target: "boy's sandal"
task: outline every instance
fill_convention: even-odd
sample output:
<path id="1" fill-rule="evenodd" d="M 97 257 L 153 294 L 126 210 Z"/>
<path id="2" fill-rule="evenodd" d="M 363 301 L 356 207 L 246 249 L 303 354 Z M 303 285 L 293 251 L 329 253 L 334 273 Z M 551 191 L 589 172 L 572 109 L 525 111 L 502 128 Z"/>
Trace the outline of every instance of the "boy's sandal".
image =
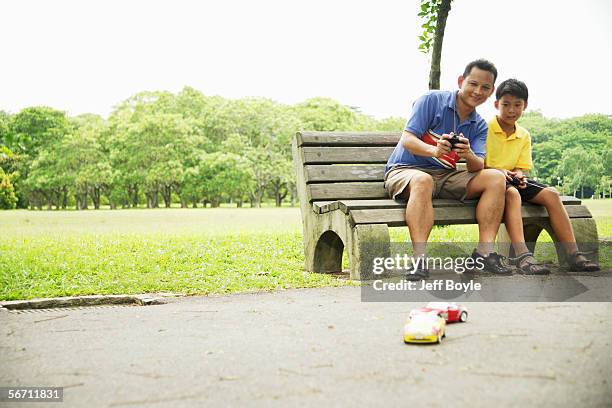
<path id="1" fill-rule="evenodd" d="M 545 275 L 550 273 L 550 269 L 546 266 L 535 262 L 534 263 L 535 259 L 532 252 L 526 252 L 514 258 L 510 258 L 510 262 L 515 265 L 521 273 L 528 275 Z M 531 258 L 531 260 L 526 258 Z"/>
<path id="2" fill-rule="evenodd" d="M 597 263 L 591 261 L 585 257 L 586 253 L 577 251 L 572 254 L 567 255 L 567 261 L 569 265 L 569 270 L 575 272 L 587 272 L 598 271 L 601 269 Z M 578 258 L 582 257 L 582 259 Z"/>

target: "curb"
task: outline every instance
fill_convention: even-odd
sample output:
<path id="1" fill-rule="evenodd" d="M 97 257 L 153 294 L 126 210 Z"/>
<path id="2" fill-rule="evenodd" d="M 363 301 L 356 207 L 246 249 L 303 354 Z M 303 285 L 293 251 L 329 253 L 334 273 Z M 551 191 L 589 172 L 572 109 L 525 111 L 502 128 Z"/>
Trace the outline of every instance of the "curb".
<path id="1" fill-rule="evenodd" d="M 4 309 L 13 310 L 38 309 L 45 309 L 69 307 L 89 306 L 110 305 L 132 305 L 143 306 L 164 304 L 168 302 L 162 297 L 149 294 L 142 294 L 140 295 L 96 295 L 52 298 L 45 298 L 25 300 L 8 301 L 0 302 L 0 310 Z"/>

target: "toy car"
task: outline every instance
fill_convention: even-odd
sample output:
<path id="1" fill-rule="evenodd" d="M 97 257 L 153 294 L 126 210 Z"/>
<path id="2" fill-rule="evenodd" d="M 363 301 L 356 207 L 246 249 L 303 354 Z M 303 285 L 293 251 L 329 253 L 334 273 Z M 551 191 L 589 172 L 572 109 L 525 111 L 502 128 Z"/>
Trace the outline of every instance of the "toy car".
<path id="1" fill-rule="evenodd" d="M 446 321 L 441 316 L 434 312 L 430 313 L 422 313 L 414 315 L 409 319 L 404 327 L 404 343 L 440 343 L 445 336 Z"/>
<path id="2" fill-rule="evenodd" d="M 467 321 L 468 315 L 468 310 L 465 306 L 454 303 L 442 302 L 429 302 L 426 306 L 419 309 L 413 309 L 410 313 L 410 317 L 422 313 L 438 312 L 445 319 L 447 323 L 458 322 L 463 322 Z"/>

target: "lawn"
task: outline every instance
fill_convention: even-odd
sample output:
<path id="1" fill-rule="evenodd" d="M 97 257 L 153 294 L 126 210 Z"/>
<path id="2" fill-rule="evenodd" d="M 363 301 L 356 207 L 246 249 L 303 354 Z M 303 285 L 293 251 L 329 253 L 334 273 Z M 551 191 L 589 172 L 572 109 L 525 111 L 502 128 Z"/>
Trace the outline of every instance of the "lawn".
<path id="1" fill-rule="evenodd" d="M 211 208 L 205 209 L 186 209 L 70 211 L 0 211 L 0 300 L 77 295 L 158 292 L 175 292 L 187 294 L 222 294 L 249 291 L 351 284 L 346 281 L 329 275 L 304 273 L 301 222 L 298 208 L 265 208 L 259 209 Z M 435 228 L 430 240 L 440 242 L 473 242 L 477 240 L 477 226 L 466 225 Z M 600 237 L 612 237 L 612 200 L 584 200 L 597 218 Z M 394 241 L 407 240 L 407 228 L 393 228 L 391 235 Z"/>

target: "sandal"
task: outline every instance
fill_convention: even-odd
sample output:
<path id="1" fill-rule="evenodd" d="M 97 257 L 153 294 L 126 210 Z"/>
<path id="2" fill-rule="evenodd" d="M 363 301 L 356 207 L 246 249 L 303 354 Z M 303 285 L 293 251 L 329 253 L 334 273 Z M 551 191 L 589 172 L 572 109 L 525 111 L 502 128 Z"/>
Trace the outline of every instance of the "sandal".
<path id="1" fill-rule="evenodd" d="M 521 254 L 515 258 L 510 258 L 510 263 L 516 266 L 520 272 L 526 275 L 543 275 L 550 274 L 550 270 L 547 266 L 537 263 L 531 252 L 526 252 Z"/>
<path id="2" fill-rule="evenodd" d="M 598 271 L 601 269 L 597 263 L 591 261 L 585 257 L 586 253 L 577 251 L 572 254 L 567 255 L 567 261 L 569 265 L 569 270 L 573 272 L 589 272 Z"/>

